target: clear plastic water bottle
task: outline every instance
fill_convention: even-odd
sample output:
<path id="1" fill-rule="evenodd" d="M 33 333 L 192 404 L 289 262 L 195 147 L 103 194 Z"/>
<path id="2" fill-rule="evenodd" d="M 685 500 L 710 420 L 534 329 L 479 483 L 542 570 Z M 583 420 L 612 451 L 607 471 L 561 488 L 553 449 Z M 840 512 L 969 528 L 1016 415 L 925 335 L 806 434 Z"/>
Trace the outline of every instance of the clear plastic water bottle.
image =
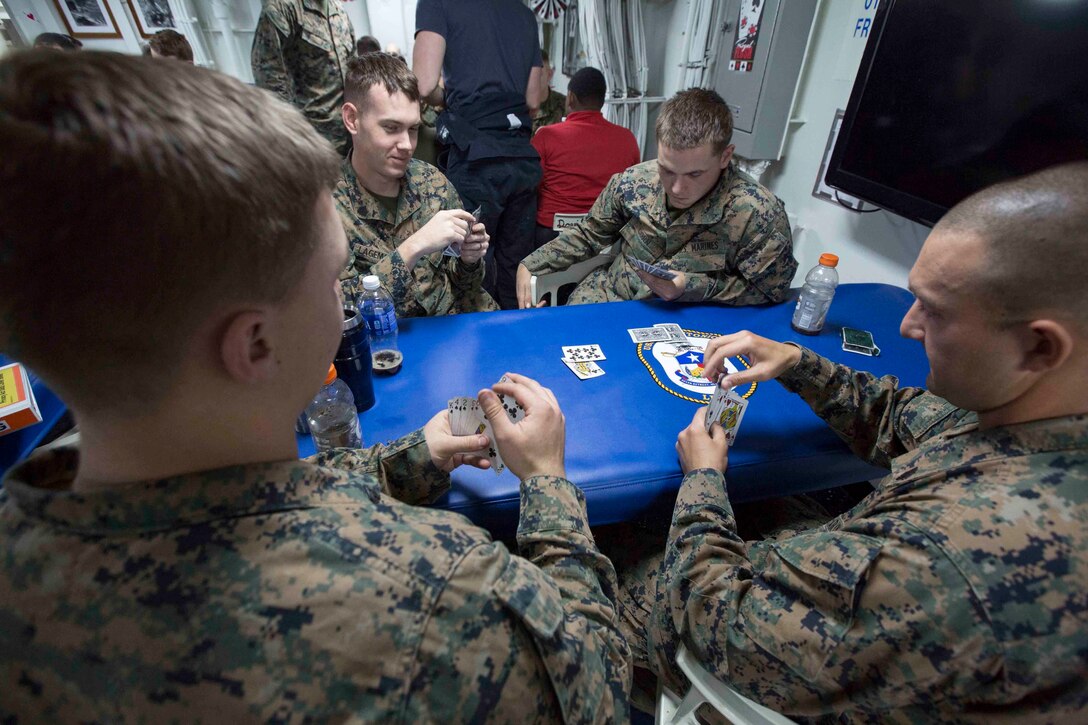
<path id="1" fill-rule="evenodd" d="M 375 274 L 363 277 L 363 291 L 359 298 L 359 310 L 369 332 L 373 372 L 381 374 L 394 374 L 400 369 L 403 358 L 397 343 L 398 328 L 393 299 L 381 287 L 379 279 Z"/>
<path id="2" fill-rule="evenodd" d="M 822 329 L 838 283 L 837 266 L 839 259 L 835 254 L 825 253 L 819 258 L 819 263 L 809 271 L 796 305 L 792 319 L 792 327 L 800 333 L 813 335 L 818 334 Z"/>
<path id="3" fill-rule="evenodd" d="M 354 400 L 350 388 L 342 381 L 337 379 L 335 366 L 330 365 L 325 384 L 307 407 L 305 413 L 316 450 L 320 452 L 333 448 L 358 448 L 362 446 L 361 430 Z"/>

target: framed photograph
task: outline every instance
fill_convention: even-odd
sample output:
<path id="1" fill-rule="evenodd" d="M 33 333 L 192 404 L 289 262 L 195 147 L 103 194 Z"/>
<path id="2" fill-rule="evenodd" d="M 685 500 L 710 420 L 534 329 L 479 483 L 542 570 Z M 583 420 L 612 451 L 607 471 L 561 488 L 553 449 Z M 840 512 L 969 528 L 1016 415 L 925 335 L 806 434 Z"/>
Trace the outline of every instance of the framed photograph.
<path id="1" fill-rule="evenodd" d="M 83 39 L 101 39 L 122 38 L 121 34 L 106 0 L 53 0 L 55 5 L 72 37 Z"/>
<path id="2" fill-rule="evenodd" d="M 156 32 L 166 29 L 177 29 L 176 19 L 168 0 L 128 0 L 138 30 L 142 38 L 147 39 L 152 37 Z"/>

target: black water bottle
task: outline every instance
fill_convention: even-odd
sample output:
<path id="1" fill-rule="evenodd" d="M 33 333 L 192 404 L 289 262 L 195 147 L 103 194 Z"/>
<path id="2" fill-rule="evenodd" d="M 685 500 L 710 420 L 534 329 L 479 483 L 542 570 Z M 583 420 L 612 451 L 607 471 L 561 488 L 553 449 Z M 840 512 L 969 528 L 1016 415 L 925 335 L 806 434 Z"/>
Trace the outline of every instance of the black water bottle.
<path id="1" fill-rule="evenodd" d="M 342 338 L 334 362 L 338 377 L 348 385 L 354 397 L 356 408 L 360 412 L 370 409 L 375 403 L 372 378 L 372 365 L 371 350 L 366 325 L 356 309 L 345 307 Z"/>

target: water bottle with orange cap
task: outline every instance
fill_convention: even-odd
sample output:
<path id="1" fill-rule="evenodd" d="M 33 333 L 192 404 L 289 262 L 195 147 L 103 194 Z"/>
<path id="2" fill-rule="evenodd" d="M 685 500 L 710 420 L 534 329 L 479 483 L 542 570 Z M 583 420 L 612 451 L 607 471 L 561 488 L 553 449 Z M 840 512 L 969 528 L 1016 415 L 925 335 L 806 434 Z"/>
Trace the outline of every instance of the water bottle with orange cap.
<path id="1" fill-rule="evenodd" d="M 332 448 L 358 448 L 362 446 L 362 441 L 360 425 L 353 395 L 347 384 L 337 378 L 335 365 L 330 365 L 324 385 L 306 409 L 306 415 L 316 450 L 320 452 Z"/>
<path id="2" fill-rule="evenodd" d="M 808 272 L 793 314 L 792 325 L 795 330 L 804 334 L 814 335 L 819 333 L 822 329 L 838 283 L 837 265 L 839 260 L 837 255 L 825 252 L 819 259 L 819 263 Z"/>

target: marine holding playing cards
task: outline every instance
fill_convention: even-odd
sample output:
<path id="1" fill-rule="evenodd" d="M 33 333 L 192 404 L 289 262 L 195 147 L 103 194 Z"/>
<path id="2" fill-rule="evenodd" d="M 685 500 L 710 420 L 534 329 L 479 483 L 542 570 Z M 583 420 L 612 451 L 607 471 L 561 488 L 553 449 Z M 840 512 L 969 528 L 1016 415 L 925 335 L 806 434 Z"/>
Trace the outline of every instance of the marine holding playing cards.
<path id="1" fill-rule="evenodd" d="M 83 436 L 79 446 L 50 449 L 10 469 L 0 492 L 0 719 L 27 722 L 214 722 L 295 721 L 333 722 L 626 721 L 629 650 L 616 624 L 614 569 L 593 544 L 581 491 L 564 477 L 564 418 L 550 390 L 516 374 L 478 396 L 506 467 L 520 478 L 519 558 L 459 514 L 422 506 L 449 488 L 449 471 L 461 463 L 487 468 L 485 435 L 453 436 L 446 409 L 400 440 L 362 450 L 332 450 L 311 461 L 298 461 L 293 421 L 319 388 L 340 340 L 343 317 L 339 281 L 349 250 L 331 195 L 340 159 L 297 110 L 260 89 L 193 65 L 111 53 L 68 54 L 27 51 L 0 60 L 0 253 L 6 278 L 0 288 L 0 348 L 26 362 L 68 403 Z"/>
<path id="2" fill-rule="evenodd" d="M 482 286 L 484 274 L 483 258 L 490 242 L 485 228 L 463 207 L 456 189 L 440 171 L 429 164 L 412 158 L 421 124 L 418 81 L 402 60 L 387 53 L 370 53 L 347 61 L 343 120 L 352 140 L 352 151 L 343 162 L 334 197 L 354 257 L 342 276 L 346 297 L 355 298 L 361 290 L 361 277 L 375 273 L 394 301 L 398 317 L 429 316 L 500 309 Z"/>
<path id="3" fill-rule="evenodd" d="M 646 620 L 629 627 L 635 661 L 675 680 L 672 661 L 681 642 L 717 677 L 783 714 L 850 722 L 1084 722 L 1088 714 L 1088 299 L 1088 162 L 1057 167 L 983 190 L 957 205 L 932 229 L 908 278 L 916 300 L 902 321 L 901 334 L 924 345 L 930 367 L 926 389 L 901 387 L 894 376 L 879 378 L 832 362 L 807 349 L 743 332 L 714 339 L 706 349 L 706 375 L 718 376 L 728 356 L 745 355 L 753 366 L 723 378 L 726 386 L 773 379 L 802 397 L 860 457 L 891 471 L 859 505 L 822 526 L 772 541 L 743 541 L 725 487 L 728 450 L 718 425 L 707 435 L 699 412 L 676 444 L 684 476 L 660 573 L 624 611 Z"/>
<path id="4" fill-rule="evenodd" d="M 517 272 L 517 295 L 521 309 L 538 304 L 530 298 L 530 276 L 565 269 L 613 245 L 614 258 L 610 265 L 593 270 L 573 291 L 567 304 L 658 298 L 670 300 L 746 305 L 784 301 L 798 264 L 793 255 L 791 231 L 782 202 L 732 163 L 732 114 L 716 91 L 694 88 L 677 93 L 663 105 L 656 124 L 657 159 L 638 164 L 613 177 L 584 219 L 522 260 Z"/>

